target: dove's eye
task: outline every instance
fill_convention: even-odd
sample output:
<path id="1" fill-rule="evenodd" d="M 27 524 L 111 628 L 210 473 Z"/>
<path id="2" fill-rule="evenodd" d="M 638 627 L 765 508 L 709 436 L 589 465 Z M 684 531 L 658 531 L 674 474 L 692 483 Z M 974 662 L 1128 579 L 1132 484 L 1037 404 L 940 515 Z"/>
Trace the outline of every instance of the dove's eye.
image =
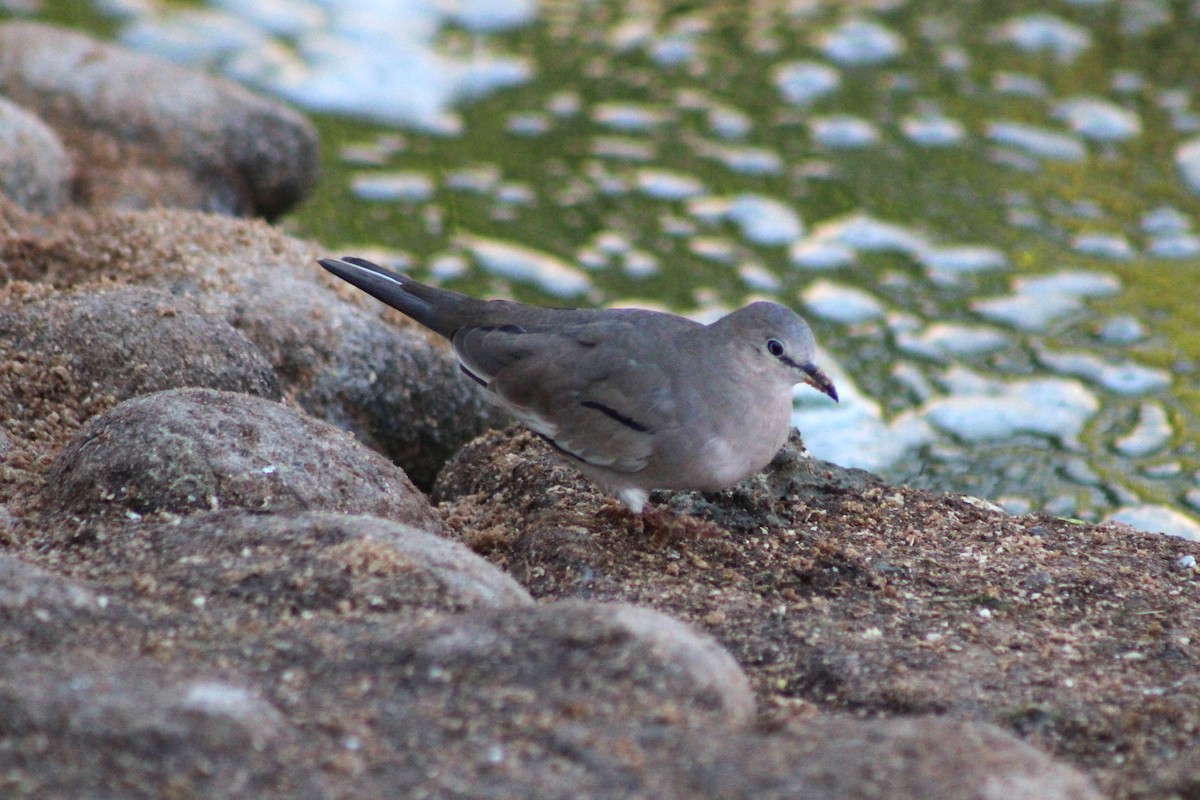
<path id="1" fill-rule="evenodd" d="M 772 338 L 773 339 L 768 339 L 766 344 L 768 352 L 775 357 L 779 357 L 783 355 L 785 351 L 783 344 L 779 340 Z"/>

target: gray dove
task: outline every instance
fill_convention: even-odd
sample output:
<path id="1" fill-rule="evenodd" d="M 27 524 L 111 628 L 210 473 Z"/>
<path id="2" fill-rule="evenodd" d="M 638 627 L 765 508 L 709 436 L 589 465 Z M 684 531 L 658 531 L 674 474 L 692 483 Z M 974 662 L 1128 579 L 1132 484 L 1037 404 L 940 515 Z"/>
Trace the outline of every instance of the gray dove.
<path id="1" fill-rule="evenodd" d="M 633 514 L 641 514 L 652 489 L 716 491 L 760 472 L 784 445 L 791 426 L 793 385 L 804 382 L 837 401 L 834 383 L 813 362 L 815 341 L 807 322 L 788 308 L 771 302 L 755 302 L 706 325 L 673 314 L 637 309 L 557 309 L 500 300 L 480 300 L 452 291 L 431 287 L 357 257 L 318 260 L 327 270 L 448 339 L 464 374 L 485 388 L 488 397 L 548 443 L 587 478 L 615 494 Z"/>

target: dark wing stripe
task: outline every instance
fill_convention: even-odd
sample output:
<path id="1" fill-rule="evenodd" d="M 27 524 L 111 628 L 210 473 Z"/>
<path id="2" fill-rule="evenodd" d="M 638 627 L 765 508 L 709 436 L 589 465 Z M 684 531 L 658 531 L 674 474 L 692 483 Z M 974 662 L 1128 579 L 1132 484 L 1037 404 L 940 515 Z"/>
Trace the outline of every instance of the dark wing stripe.
<path id="1" fill-rule="evenodd" d="M 558 452 L 571 458 L 584 463 L 589 463 L 582 457 L 565 449 L 552 439 L 545 435 L 534 431 L 535 434 Z"/>
<path id="2" fill-rule="evenodd" d="M 467 328 L 459 328 L 454 330 L 450 338 L 462 331 L 480 332 L 484 333 L 499 332 L 516 335 L 528 333 L 525 329 L 513 324 L 505 324 L 503 325 L 479 326 L 474 326 Z"/>
<path id="3" fill-rule="evenodd" d="M 466 366 L 460 363 L 459 368 L 462 373 L 485 388 L 488 388 L 488 382 L 469 370 Z"/>
<path id="4" fill-rule="evenodd" d="M 586 408 L 593 409 L 599 411 L 615 421 L 640 433 L 645 433 L 649 431 L 648 427 L 604 404 L 594 401 L 584 401 L 580 404 Z"/>

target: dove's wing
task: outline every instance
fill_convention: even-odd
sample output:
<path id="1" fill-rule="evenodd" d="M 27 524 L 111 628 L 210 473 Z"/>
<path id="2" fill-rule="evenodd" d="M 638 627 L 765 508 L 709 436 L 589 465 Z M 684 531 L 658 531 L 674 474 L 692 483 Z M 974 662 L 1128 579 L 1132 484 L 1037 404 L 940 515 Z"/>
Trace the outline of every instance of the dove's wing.
<path id="1" fill-rule="evenodd" d="M 610 318 L 604 322 L 546 328 L 524 328 L 512 325 L 458 329 L 451 342 L 465 372 L 485 386 L 495 402 L 558 449 L 590 465 L 622 473 L 634 473 L 644 468 L 654 453 L 656 440 L 673 426 L 675 417 L 670 376 L 664 365 L 645 358 L 633 325 Z"/>

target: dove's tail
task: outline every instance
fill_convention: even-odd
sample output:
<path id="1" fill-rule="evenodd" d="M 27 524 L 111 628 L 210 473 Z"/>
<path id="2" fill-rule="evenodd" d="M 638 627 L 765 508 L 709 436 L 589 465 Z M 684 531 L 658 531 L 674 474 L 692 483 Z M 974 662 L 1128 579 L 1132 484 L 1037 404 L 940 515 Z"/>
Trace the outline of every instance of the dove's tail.
<path id="1" fill-rule="evenodd" d="M 318 259 L 320 265 L 330 272 L 438 333 L 449 337 L 458 326 L 463 306 L 474 302 L 471 298 L 452 291 L 431 287 L 361 258 L 347 256 L 340 259 Z"/>

